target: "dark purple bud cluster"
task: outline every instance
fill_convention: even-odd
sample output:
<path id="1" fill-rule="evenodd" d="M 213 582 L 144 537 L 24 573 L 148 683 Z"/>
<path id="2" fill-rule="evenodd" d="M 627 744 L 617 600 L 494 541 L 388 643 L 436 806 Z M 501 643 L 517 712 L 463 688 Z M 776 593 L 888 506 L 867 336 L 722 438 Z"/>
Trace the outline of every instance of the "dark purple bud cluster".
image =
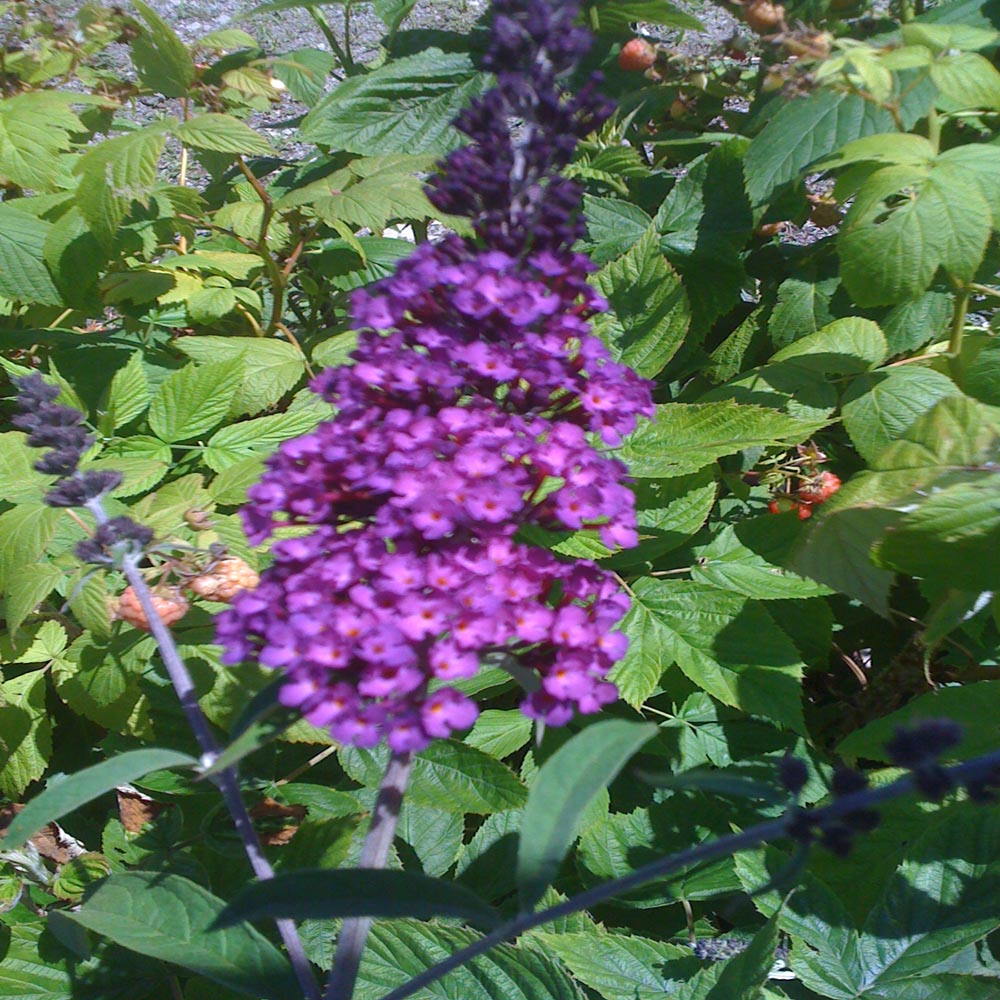
<path id="1" fill-rule="evenodd" d="M 473 142 L 448 156 L 442 174 L 431 181 L 429 196 L 436 207 L 449 214 L 473 217 L 477 233 L 486 245 L 516 255 L 528 250 L 555 249 L 571 245 L 583 233 L 577 212 L 580 196 L 579 185 L 557 174 L 569 161 L 578 142 L 609 117 L 614 105 L 596 92 L 596 77 L 574 94 L 566 93 L 562 80 L 589 48 L 589 34 L 574 23 L 580 7 L 576 0 L 496 0 L 491 42 L 483 66 L 497 74 L 497 86 L 474 102 L 455 123 Z"/>
<path id="2" fill-rule="evenodd" d="M 944 752 L 958 745 L 962 738 L 962 728 L 956 723 L 944 718 L 923 720 L 909 729 L 901 727 L 886 745 L 890 760 L 898 766 L 912 770 L 916 785 L 930 800 L 939 801 L 953 788 L 953 783 L 939 759 Z"/>
<path id="3" fill-rule="evenodd" d="M 594 448 L 590 434 L 616 445 L 652 407 L 649 384 L 610 358 L 588 321 L 607 306 L 586 282 L 591 263 L 569 251 L 572 205 L 552 196 L 552 172 L 573 150 L 562 139 L 585 131 L 597 119 L 557 91 L 555 82 L 587 46 L 585 36 L 572 26 L 574 3 L 503 0 L 489 59 L 507 61 L 495 96 L 464 118 L 481 158 L 497 143 L 493 189 L 471 178 L 469 192 L 448 205 L 475 214 L 484 246 L 454 237 L 418 247 L 393 276 L 354 296 L 355 325 L 363 329 L 352 365 L 323 373 L 312 387 L 337 407 L 337 418 L 280 448 L 243 512 L 249 538 L 258 543 L 286 526 L 299 530 L 273 544 L 274 564 L 218 618 L 218 637 L 229 663 L 256 654 L 262 663 L 287 673 L 280 699 L 344 742 L 370 747 L 383 739 L 396 751 L 419 749 L 474 722 L 477 706 L 448 682 L 473 676 L 484 654 L 511 655 L 536 678 L 521 707 L 530 716 L 559 726 L 577 712 L 596 712 L 618 694 L 606 675 L 628 646 L 624 636 L 611 630 L 629 607 L 613 576 L 591 562 L 568 562 L 523 541 L 523 528 L 565 531 L 593 528 L 610 548 L 637 544 L 633 494 L 623 483 L 625 466 Z M 505 120 L 488 121 L 480 114 L 494 100 L 505 109 L 535 107 L 527 159 L 512 150 Z M 460 155 L 447 160 L 442 190 L 456 192 L 469 177 Z M 560 223 L 539 230 L 545 211 Z M 529 189 L 548 205 L 528 206 Z M 471 201 L 473 190 L 496 201 Z"/>
<path id="4" fill-rule="evenodd" d="M 809 810 L 798 808 L 790 813 L 788 832 L 791 837 L 805 846 L 817 842 L 838 856 L 845 857 L 850 853 L 856 834 L 870 832 L 878 826 L 880 819 L 878 812 L 872 809 L 856 809 L 842 815 L 830 815 L 826 809 Z M 862 772 L 839 765 L 835 770 L 831 782 L 831 791 L 835 800 L 864 791 L 868 786 L 868 779 Z"/>
<path id="5" fill-rule="evenodd" d="M 40 374 L 34 373 L 16 380 L 20 413 L 12 418 L 13 426 L 27 432 L 27 443 L 33 447 L 50 449 L 33 465 L 39 472 L 60 477 L 45 495 L 45 502 L 54 507 L 82 507 L 99 500 L 122 482 L 121 474 L 113 471 L 79 470 L 79 463 L 84 453 L 94 443 L 94 437 L 84 427 L 84 416 L 78 410 L 54 403 L 60 392 L 58 387 L 45 382 Z M 152 540 L 152 532 L 126 517 L 120 517 L 99 525 L 93 537 L 79 544 L 76 552 L 83 561 L 109 563 L 112 547 L 125 543 L 139 550 Z"/>

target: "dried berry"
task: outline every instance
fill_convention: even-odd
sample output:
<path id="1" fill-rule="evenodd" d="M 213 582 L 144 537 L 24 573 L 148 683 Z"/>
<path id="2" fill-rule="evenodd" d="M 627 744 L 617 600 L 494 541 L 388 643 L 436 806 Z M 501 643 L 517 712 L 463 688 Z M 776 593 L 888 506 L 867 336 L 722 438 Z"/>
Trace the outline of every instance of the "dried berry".
<path id="1" fill-rule="evenodd" d="M 189 604 L 176 588 L 168 588 L 151 592 L 152 605 L 166 626 L 169 626 L 182 619 L 189 609 Z M 122 620 L 143 631 L 150 631 L 149 621 L 133 587 L 129 586 L 123 593 L 114 606 L 112 614 L 113 619 Z"/>
<path id="2" fill-rule="evenodd" d="M 187 581 L 185 586 L 193 593 L 208 600 L 229 603 L 240 591 L 253 589 L 259 584 L 259 575 L 243 560 L 237 557 L 228 557 L 212 565 L 209 570 Z"/>

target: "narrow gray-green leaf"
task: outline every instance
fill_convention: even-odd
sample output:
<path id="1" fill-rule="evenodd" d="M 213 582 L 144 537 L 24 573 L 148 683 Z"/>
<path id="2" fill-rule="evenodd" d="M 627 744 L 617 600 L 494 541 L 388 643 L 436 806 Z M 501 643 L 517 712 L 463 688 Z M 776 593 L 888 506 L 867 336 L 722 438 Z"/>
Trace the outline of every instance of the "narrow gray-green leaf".
<path id="1" fill-rule="evenodd" d="M 410 917 L 422 919 L 444 916 L 462 919 L 478 925 L 492 926 L 498 919 L 497 913 L 474 893 L 462 885 L 401 870 L 343 869 L 307 869 L 277 875 L 274 879 L 255 883 L 239 891 L 218 917 L 215 927 L 231 927 L 243 921 L 286 918 L 303 919 L 328 919 L 350 917 Z"/>
<path id="2" fill-rule="evenodd" d="M 29 802 L 11 823 L 3 840 L 4 850 L 17 849 L 34 833 L 49 823 L 57 820 L 102 794 L 151 772 L 176 767 L 196 767 L 198 762 L 188 755 L 169 749 L 152 748 L 127 752 L 49 784 L 45 790 Z"/>
<path id="3" fill-rule="evenodd" d="M 528 910 L 539 900 L 554 877 L 568 849 L 579 833 L 579 823 L 591 801 L 618 773 L 625 764 L 657 731 L 654 725 L 620 720 L 608 720 L 591 726 L 571 739 L 546 762 L 530 789 L 522 824 L 518 851 L 517 874 L 522 909 Z"/>

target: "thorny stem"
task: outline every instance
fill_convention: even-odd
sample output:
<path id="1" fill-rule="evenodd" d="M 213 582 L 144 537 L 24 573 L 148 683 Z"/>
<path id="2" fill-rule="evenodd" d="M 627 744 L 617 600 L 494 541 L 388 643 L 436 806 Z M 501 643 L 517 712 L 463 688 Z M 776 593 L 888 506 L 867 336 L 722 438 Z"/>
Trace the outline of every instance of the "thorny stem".
<path id="1" fill-rule="evenodd" d="M 413 762 L 413 752 L 396 752 L 391 756 L 381 784 L 359 860 L 359 868 L 383 869 L 394 837 L 400 810 Z M 350 1000 L 353 990 L 362 954 L 372 923 L 371 917 L 358 917 L 345 920 L 339 935 L 336 954 L 327 984 L 323 1000 Z"/>
<path id="2" fill-rule="evenodd" d="M 219 749 L 205 716 L 198 704 L 195 686 L 170 632 L 154 605 L 151 592 L 138 567 L 138 556 L 130 555 L 123 562 L 123 573 L 136 594 L 159 650 L 170 680 L 201 752 L 203 765 L 210 765 L 219 756 Z M 264 854 L 241 795 L 235 770 L 231 767 L 220 770 L 209 779 L 217 786 L 243 845 L 244 850 L 256 877 L 262 881 L 274 878 L 274 871 Z M 280 919 L 275 922 L 306 1000 L 319 1000 L 319 990 L 293 920 Z M 94 499 L 85 504 L 99 525 L 108 522 L 108 516 L 100 499 Z"/>
<path id="3" fill-rule="evenodd" d="M 511 940 L 531 929 L 589 908 L 651 881 L 692 865 L 733 855 L 769 842 L 789 838 L 790 815 L 781 817 L 653 861 L 620 878 L 599 885 L 552 907 L 535 913 L 523 913 L 387 994 L 380 1000 L 403 1000 L 505 941 Z M 841 796 L 827 806 L 809 811 L 808 815 L 820 825 L 885 803 L 918 790 L 914 775 L 906 775 L 890 784 Z M 956 786 L 974 779 L 989 779 L 1000 769 L 1000 750 L 942 770 Z"/>

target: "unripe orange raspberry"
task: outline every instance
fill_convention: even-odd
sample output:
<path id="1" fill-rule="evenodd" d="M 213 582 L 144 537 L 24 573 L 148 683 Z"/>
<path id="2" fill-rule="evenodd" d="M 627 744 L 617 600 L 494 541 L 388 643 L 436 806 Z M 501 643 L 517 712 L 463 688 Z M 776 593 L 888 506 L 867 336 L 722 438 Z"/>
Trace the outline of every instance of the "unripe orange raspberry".
<path id="1" fill-rule="evenodd" d="M 797 495 L 802 501 L 813 504 L 821 504 L 841 488 L 842 480 L 832 472 L 824 471 L 813 480 L 805 482 L 798 488 Z"/>
<path id="2" fill-rule="evenodd" d="M 174 588 L 153 592 L 151 596 L 153 607 L 168 627 L 183 618 L 189 609 L 188 601 Z M 150 631 L 149 621 L 133 588 L 129 586 L 122 594 L 113 609 L 112 617 L 126 622 L 141 630 Z"/>
<path id="3" fill-rule="evenodd" d="M 195 594 L 206 599 L 219 602 L 229 602 L 242 590 L 253 589 L 259 584 L 259 575 L 243 560 L 237 557 L 227 557 L 214 564 L 210 570 L 193 578 L 186 583 L 186 587 Z"/>
<path id="4" fill-rule="evenodd" d="M 650 68 L 656 61 L 656 49 L 652 44 L 642 38 L 633 38 L 624 45 L 618 54 L 618 63 L 621 69 L 628 71 L 644 71 Z"/>
<path id="5" fill-rule="evenodd" d="M 772 3 L 768 0 L 752 0 L 744 8 L 744 21 L 756 34 L 763 34 L 770 33 L 778 29 L 784 24 L 785 10 L 783 6 Z"/>

